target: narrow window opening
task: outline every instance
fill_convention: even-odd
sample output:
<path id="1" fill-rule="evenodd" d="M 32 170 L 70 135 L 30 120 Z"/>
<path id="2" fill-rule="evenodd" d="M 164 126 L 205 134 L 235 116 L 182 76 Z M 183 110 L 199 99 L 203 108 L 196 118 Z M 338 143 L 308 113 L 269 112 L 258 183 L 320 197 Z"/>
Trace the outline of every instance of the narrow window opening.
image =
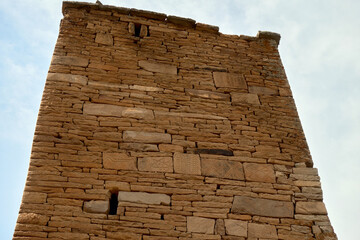
<path id="1" fill-rule="evenodd" d="M 118 200 L 118 193 L 112 193 L 111 197 L 109 201 L 110 201 L 110 206 L 109 215 L 115 215 L 117 214 Z"/>
<path id="2" fill-rule="evenodd" d="M 137 23 L 135 23 L 135 36 L 138 37 L 140 36 L 141 24 Z"/>
<path id="3" fill-rule="evenodd" d="M 161 214 L 161 220 L 164 220 L 164 214 Z"/>

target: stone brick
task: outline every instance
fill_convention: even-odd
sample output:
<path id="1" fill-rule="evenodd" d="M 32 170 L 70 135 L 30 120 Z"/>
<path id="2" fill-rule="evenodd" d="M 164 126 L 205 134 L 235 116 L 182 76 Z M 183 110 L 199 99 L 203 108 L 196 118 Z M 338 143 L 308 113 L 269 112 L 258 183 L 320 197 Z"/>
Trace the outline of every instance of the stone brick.
<path id="1" fill-rule="evenodd" d="M 116 142 L 122 141 L 122 133 L 118 132 L 95 132 L 93 136 L 94 139 L 96 140 L 113 141 L 118 141 Z"/>
<path id="2" fill-rule="evenodd" d="M 138 161 L 138 167 L 139 171 L 159 172 L 173 172 L 173 161 L 172 157 L 146 157 L 144 158 L 139 158 Z"/>
<path id="3" fill-rule="evenodd" d="M 215 221 L 214 219 L 205 218 L 201 217 L 195 217 L 189 216 L 191 217 L 187 217 L 187 230 L 188 232 L 201 233 L 208 234 L 212 234 L 214 233 L 214 229 Z"/>
<path id="4" fill-rule="evenodd" d="M 48 223 L 49 219 L 50 218 L 44 215 L 33 213 L 20 213 L 17 220 L 18 223 L 29 224 L 33 224 L 45 226 Z"/>
<path id="5" fill-rule="evenodd" d="M 86 103 L 84 104 L 83 113 L 86 114 L 100 116 L 126 117 L 132 118 L 143 119 L 153 119 L 154 117 L 153 111 L 145 109 L 137 108 L 128 108 L 115 105 L 105 104 Z"/>
<path id="6" fill-rule="evenodd" d="M 216 177 L 220 178 L 224 178 L 240 180 L 244 180 L 244 175 L 242 165 L 240 162 L 224 160 L 212 159 L 207 159 L 206 157 L 202 157 L 201 160 L 201 169 L 202 175 Z"/>
<path id="7" fill-rule="evenodd" d="M 294 214 L 294 207 L 293 203 L 289 202 L 282 201 L 272 200 L 257 198 L 242 196 L 235 196 L 231 210 L 232 213 L 248 214 L 253 215 L 272 217 L 282 217 L 286 218 L 287 217 L 292 218 Z"/>
<path id="8" fill-rule="evenodd" d="M 25 191 L 23 195 L 22 203 L 32 203 L 34 204 L 39 203 L 46 203 L 47 198 L 47 194 L 46 193 L 32 192 L 27 192 Z"/>
<path id="9" fill-rule="evenodd" d="M 150 152 L 154 152 L 159 151 L 158 146 L 154 144 L 150 144 L 136 143 L 119 143 L 120 149 L 123 149 L 136 151 L 145 152 L 149 151 Z"/>
<path id="10" fill-rule="evenodd" d="M 174 152 L 174 172 L 177 173 L 190 174 L 194 174 L 201 175 L 200 159 L 199 155 L 195 154 L 188 154 L 180 153 L 176 152 L 175 154 Z"/>
<path id="11" fill-rule="evenodd" d="M 122 117 L 134 118 L 139 119 L 154 119 L 154 116 L 153 111 L 145 109 L 137 108 L 125 108 L 122 112 Z"/>
<path id="12" fill-rule="evenodd" d="M 148 71 L 153 72 L 167 74 L 176 75 L 177 73 L 177 67 L 173 65 L 165 64 L 154 62 L 146 61 L 143 60 L 139 61 L 139 66 L 144 69 Z"/>
<path id="13" fill-rule="evenodd" d="M 230 96 L 227 94 L 220 93 L 211 91 L 200 90 L 190 89 L 186 89 L 186 91 L 185 91 L 188 95 L 193 96 L 209 99 L 221 100 L 225 100 L 225 101 L 229 100 Z"/>
<path id="14" fill-rule="evenodd" d="M 109 201 L 95 200 L 91 200 L 93 201 L 85 202 L 84 203 L 84 211 L 90 213 L 101 213 L 106 214 L 108 213 L 110 208 L 110 204 Z"/>
<path id="15" fill-rule="evenodd" d="M 103 164 L 104 168 L 108 169 L 121 170 L 137 170 L 136 165 L 136 157 L 131 157 L 129 156 L 125 153 L 112 153 L 104 152 L 103 155 Z"/>
<path id="16" fill-rule="evenodd" d="M 48 73 L 47 78 L 48 81 L 56 81 L 74 83 L 84 85 L 86 85 L 87 84 L 88 78 L 84 76 L 80 75 L 69 74 L 59 73 Z"/>
<path id="17" fill-rule="evenodd" d="M 233 88 L 235 88 L 246 89 L 247 87 L 244 77 L 240 74 L 234 74 L 223 72 L 213 72 L 213 76 L 214 82 L 216 87 Z"/>
<path id="18" fill-rule="evenodd" d="M 261 95 L 278 95 L 278 90 L 273 89 L 271 88 L 259 86 L 249 86 L 249 92 L 252 93 L 258 94 Z"/>
<path id="19" fill-rule="evenodd" d="M 121 202 L 128 202 L 139 203 L 155 205 L 170 205 L 170 196 L 165 194 L 150 193 L 142 192 L 130 192 L 120 191 L 118 194 L 118 201 Z"/>
<path id="20" fill-rule="evenodd" d="M 275 226 L 271 225 L 263 224 L 252 223 L 249 223 L 248 226 L 248 237 L 251 238 L 270 239 L 278 239 L 277 232 Z"/>
<path id="21" fill-rule="evenodd" d="M 105 33 L 97 33 L 95 38 L 95 42 L 98 43 L 106 45 L 113 45 L 113 36 L 111 34 Z"/>
<path id="22" fill-rule="evenodd" d="M 245 180 L 249 181 L 253 181 L 262 182 L 275 183 L 275 174 L 274 170 L 273 165 L 269 164 L 264 164 L 248 163 L 244 163 Z"/>
<path id="23" fill-rule="evenodd" d="M 326 215 L 327 213 L 327 211 L 324 203 L 322 202 L 298 202 L 297 201 L 295 210 L 297 214 L 322 214 Z"/>
<path id="24" fill-rule="evenodd" d="M 149 143 L 171 143 L 171 135 L 169 134 L 163 133 L 149 132 L 129 131 L 124 131 L 123 136 L 123 140 L 126 142 L 130 142 Z"/>
<path id="25" fill-rule="evenodd" d="M 51 64 L 58 65 L 66 65 L 75 66 L 84 67 L 88 66 L 89 60 L 86 58 L 71 56 L 62 56 L 54 55 L 52 59 L 52 60 Z"/>
<path id="26" fill-rule="evenodd" d="M 180 146 L 181 145 L 169 144 L 159 144 L 159 151 L 164 152 L 180 152 L 182 153 L 184 151 L 184 147 Z"/>
<path id="27" fill-rule="evenodd" d="M 228 219 L 224 219 L 225 223 L 226 234 L 229 235 L 239 236 L 243 237 L 247 237 L 247 222 L 239 220 Z"/>
<path id="28" fill-rule="evenodd" d="M 142 236 L 141 234 L 131 233 L 124 231 L 118 231 L 118 230 L 115 232 L 106 232 L 106 238 L 119 240 L 142 240 Z M 105 239 L 105 238 L 102 238 L 98 240 Z"/>
<path id="29" fill-rule="evenodd" d="M 130 184 L 126 182 L 114 181 L 106 181 L 105 184 L 105 188 L 110 190 L 121 191 L 130 191 Z"/>
<path id="30" fill-rule="evenodd" d="M 254 105 L 260 105 L 260 102 L 257 94 L 239 93 L 231 93 L 231 102 L 235 105 L 247 104 Z"/>

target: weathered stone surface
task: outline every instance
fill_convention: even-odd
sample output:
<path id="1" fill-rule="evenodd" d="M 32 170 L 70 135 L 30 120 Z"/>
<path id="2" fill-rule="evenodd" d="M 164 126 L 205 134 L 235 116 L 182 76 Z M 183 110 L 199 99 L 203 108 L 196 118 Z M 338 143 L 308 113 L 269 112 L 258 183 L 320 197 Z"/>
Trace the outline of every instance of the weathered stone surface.
<path id="1" fill-rule="evenodd" d="M 216 33 L 216 35 L 219 31 L 219 27 L 217 26 L 210 25 L 202 23 L 196 23 L 196 30 L 212 33 Z"/>
<path id="2" fill-rule="evenodd" d="M 227 94 L 220 93 L 211 91 L 200 90 L 192 89 L 186 89 L 185 91 L 188 95 L 193 96 L 209 99 L 224 100 L 226 101 L 229 100 L 230 96 Z"/>
<path id="3" fill-rule="evenodd" d="M 239 93 L 231 93 L 231 102 L 235 105 L 247 104 L 256 105 L 260 105 L 260 102 L 257 94 Z"/>
<path id="4" fill-rule="evenodd" d="M 278 46 L 281 37 L 280 34 L 272 32 L 266 31 L 259 31 L 257 34 L 257 36 L 258 38 L 274 40 Z"/>
<path id="5" fill-rule="evenodd" d="M 54 55 L 52 59 L 51 65 L 52 64 L 57 65 L 68 65 L 75 66 L 84 67 L 88 66 L 89 60 L 86 58 L 71 56 L 62 56 Z"/>
<path id="6" fill-rule="evenodd" d="M 170 16 L 167 16 L 167 22 L 191 28 L 194 28 L 196 25 L 196 21 L 192 19 L 188 18 L 184 18 L 175 16 L 168 15 Z"/>
<path id="7" fill-rule="evenodd" d="M 274 217 L 293 217 L 294 213 L 294 208 L 293 203 L 289 202 L 282 201 L 272 200 L 257 198 L 242 196 L 235 196 L 231 210 L 231 212 L 236 213 L 255 215 L 261 216 Z"/>
<path id="8" fill-rule="evenodd" d="M 128 131 L 124 131 L 123 136 L 123 140 L 126 142 L 130 142 L 149 143 L 171 143 L 171 135 L 169 134 L 164 133 L 148 132 Z"/>
<path id="9" fill-rule="evenodd" d="M 278 90 L 273 89 L 271 88 L 259 86 L 249 86 L 249 92 L 251 93 L 263 95 L 278 95 Z"/>
<path id="10" fill-rule="evenodd" d="M 196 154 L 188 154 L 180 153 L 176 152 L 175 154 L 174 152 L 174 169 L 175 173 L 192 174 L 194 174 L 201 175 L 200 156 Z"/>
<path id="11" fill-rule="evenodd" d="M 145 25 L 141 25 L 140 30 L 139 36 L 141 37 L 145 37 L 148 36 L 148 27 Z"/>
<path id="12" fill-rule="evenodd" d="M 239 236 L 243 237 L 247 237 L 247 224 L 249 224 L 245 221 L 229 219 L 225 219 L 225 224 L 226 234 L 229 235 Z"/>
<path id="13" fill-rule="evenodd" d="M 274 183 L 276 182 L 275 178 L 275 174 L 274 170 L 273 165 L 269 164 L 264 164 L 248 163 L 244 163 L 243 168 L 244 166 L 245 178 L 247 181 L 251 181 L 264 182 Z"/>
<path id="14" fill-rule="evenodd" d="M 126 182 L 114 181 L 106 181 L 105 184 L 105 188 L 110 190 L 119 191 L 130 191 L 130 184 Z"/>
<path id="15" fill-rule="evenodd" d="M 247 87 L 244 77 L 240 74 L 234 74 L 223 72 L 213 72 L 213 76 L 214 82 L 216 87 L 233 88 L 235 88 L 246 89 Z"/>
<path id="16" fill-rule="evenodd" d="M 144 69 L 148 71 L 159 73 L 175 75 L 177 74 L 177 67 L 173 65 L 157 63 L 143 60 L 139 61 L 139 66 Z"/>
<path id="17" fill-rule="evenodd" d="M 217 234 L 224 235 L 226 234 L 225 228 L 225 224 L 223 219 L 216 219 L 215 228 L 215 232 L 213 233 Z"/>
<path id="18" fill-rule="evenodd" d="M 109 201 L 95 200 L 97 201 L 94 200 L 87 202 L 84 202 L 84 211 L 90 213 L 102 213 L 106 214 L 108 213 L 110 208 L 110 204 Z"/>
<path id="19" fill-rule="evenodd" d="M 121 170 L 137 170 L 136 165 L 136 157 L 131 157 L 129 156 L 125 153 L 112 153 L 104 152 L 103 155 L 103 164 L 104 168 L 108 169 Z"/>
<path id="20" fill-rule="evenodd" d="M 163 88 L 153 87 L 149 86 L 133 85 L 132 85 L 128 88 L 135 90 L 150 92 L 160 92 L 164 90 Z"/>
<path id="21" fill-rule="evenodd" d="M 84 76 L 80 75 L 69 74 L 59 73 L 48 73 L 47 78 L 48 81 L 59 81 L 64 82 L 75 83 L 83 85 L 86 85 L 88 80 L 88 78 Z"/>
<path id="22" fill-rule="evenodd" d="M 41 203 L 46 203 L 47 195 L 46 193 L 32 192 L 27 192 L 25 191 L 23 195 L 23 199 L 22 202 L 25 203 L 34 203 L 32 204 Z"/>
<path id="23" fill-rule="evenodd" d="M 123 240 L 141 240 L 143 239 L 141 234 L 131 233 L 124 231 L 118 231 L 114 232 L 106 232 L 106 237 L 110 239 Z"/>
<path id="24" fill-rule="evenodd" d="M 154 118 L 153 111 L 145 109 L 139 108 L 129 108 L 115 105 L 105 104 L 86 103 L 85 105 L 84 103 L 83 113 L 86 114 L 100 116 L 108 116 L 121 117 L 125 117 L 141 119 L 152 119 Z"/>
<path id="25" fill-rule="evenodd" d="M 107 33 L 97 33 L 95 38 L 95 42 L 98 43 L 106 45 L 113 45 L 113 36 L 111 34 Z"/>
<path id="26" fill-rule="evenodd" d="M 29 224 L 43 225 L 44 226 L 46 225 L 49 219 L 50 218 L 44 215 L 33 213 L 20 213 L 17 220 L 18 223 Z"/>
<path id="27" fill-rule="evenodd" d="M 222 178 L 226 178 L 240 180 L 244 180 L 244 175 L 242 165 L 241 163 L 234 161 L 223 160 L 213 159 L 207 159 L 206 157 L 202 157 L 201 160 L 201 169 L 202 175 L 215 177 Z"/>
<path id="28" fill-rule="evenodd" d="M 293 171 L 294 174 L 310 175 L 312 175 L 317 176 L 318 174 L 318 169 L 316 168 L 294 168 Z"/>
<path id="29" fill-rule="evenodd" d="M 170 196 L 165 194 L 160 194 L 141 192 L 128 192 L 120 191 L 118 194 L 118 201 L 130 202 L 147 204 L 162 205 L 170 205 Z"/>
<path id="30" fill-rule="evenodd" d="M 298 202 L 297 201 L 295 210 L 297 214 L 322 214 L 326 215 L 327 213 L 327 211 L 324 203 L 322 202 Z"/>
<path id="31" fill-rule="evenodd" d="M 248 237 L 251 238 L 272 239 L 278 239 L 278 238 L 275 226 L 266 224 L 249 223 L 248 226 Z"/>
<path id="32" fill-rule="evenodd" d="M 97 140 L 112 141 L 116 141 L 118 142 L 122 140 L 122 133 L 118 132 L 95 132 L 93 136 L 93 138 Z"/>
<path id="33" fill-rule="evenodd" d="M 146 157 L 144 158 L 139 158 L 138 161 L 138 167 L 139 171 L 161 172 L 173 172 L 173 161 L 172 157 Z"/>
<path id="34" fill-rule="evenodd" d="M 191 217 L 187 217 L 187 230 L 188 232 L 201 233 L 208 234 L 212 234 L 214 233 L 214 229 L 215 221 L 214 219 L 205 218 L 201 217 L 195 217 L 189 216 Z"/>
<path id="35" fill-rule="evenodd" d="M 189 113 L 183 112 L 169 112 L 159 111 L 155 111 L 155 115 L 157 118 L 166 117 L 176 117 L 195 118 L 203 119 L 222 120 L 228 120 L 226 119 L 228 118 L 219 116 L 206 114 Z"/>
<path id="36" fill-rule="evenodd" d="M 146 151 L 153 152 L 159 151 L 158 146 L 154 144 L 150 144 L 136 143 L 119 143 L 120 149 L 124 149 L 128 150 L 139 151 L 148 152 Z"/>

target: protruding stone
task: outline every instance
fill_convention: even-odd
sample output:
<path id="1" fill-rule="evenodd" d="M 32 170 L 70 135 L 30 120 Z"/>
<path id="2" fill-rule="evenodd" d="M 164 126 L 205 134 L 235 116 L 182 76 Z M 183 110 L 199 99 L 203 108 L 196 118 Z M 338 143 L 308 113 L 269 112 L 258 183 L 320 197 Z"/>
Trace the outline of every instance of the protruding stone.
<path id="1" fill-rule="evenodd" d="M 138 167 L 139 171 L 159 172 L 173 172 L 173 161 L 172 157 L 146 157 L 144 158 L 139 158 L 138 161 Z"/>
<path id="2" fill-rule="evenodd" d="M 188 18 L 184 18 L 170 15 L 171 16 L 167 16 L 167 22 L 182 26 L 186 27 L 193 28 L 196 26 L 196 21 L 192 19 Z"/>
<path id="3" fill-rule="evenodd" d="M 46 193 L 33 192 L 29 192 L 25 191 L 23 195 L 23 203 L 27 203 L 36 204 L 46 203 L 47 195 Z"/>
<path id="4" fill-rule="evenodd" d="M 66 65 L 75 66 L 84 67 L 88 66 L 89 60 L 86 58 L 71 56 L 62 56 L 54 55 L 51 63 L 53 65 Z"/>
<path id="5" fill-rule="evenodd" d="M 263 39 L 268 39 L 273 40 L 275 41 L 278 46 L 280 41 L 281 36 L 280 34 L 272 32 L 266 31 L 259 31 L 257 35 L 258 38 Z"/>
<path id="6" fill-rule="evenodd" d="M 294 213 L 294 207 L 293 203 L 289 202 L 282 201 L 272 200 L 257 198 L 242 196 L 235 196 L 231 210 L 232 213 L 248 214 L 253 215 L 272 217 L 285 217 L 292 218 Z"/>
<path id="7" fill-rule="evenodd" d="M 213 76 L 214 82 L 216 87 L 233 88 L 235 88 L 246 89 L 247 87 L 244 77 L 240 74 L 234 74 L 223 72 L 213 72 Z"/>
<path id="8" fill-rule="evenodd" d="M 140 61 L 139 62 L 139 66 L 144 69 L 151 72 L 155 72 L 159 73 L 176 75 L 177 73 L 177 67 L 173 65 L 157 63 L 143 60 L 142 60 Z"/>
<path id="9" fill-rule="evenodd" d="M 260 105 L 260 102 L 257 94 L 239 93 L 231 93 L 231 102 L 235 105 L 247 104 L 254 105 Z"/>
<path id="10" fill-rule="evenodd" d="M 123 136 L 124 143 L 125 142 L 130 142 L 149 143 L 171 143 L 171 135 L 169 134 L 164 133 L 148 132 L 128 131 L 124 131 Z"/>
<path id="11" fill-rule="evenodd" d="M 247 181 L 266 182 L 270 183 L 274 183 L 276 182 L 275 178 L 275 174 L 274 170 L 273 165 L 269 164 L 264 164 L 248 163 L 244 163 L 244 166 L 245 178 Z"/>
<path id="12" fill-rule="evenodd" d="M 249 223 L 248 226 L 248 237 L 250 238 L 269 239 L 278 239 L 276 228 L 274 225 L 262 224 L 253 223 Z"/>
<path id="13" fill-rule="evenodd" d="M 136 165 L 136 157 L 131 157 L 129 156 L 125 153 L 112 153 L 104 152 L 103 155 L 103 164 L 104 168 L 108 169 L 121 170 L 137 170 Z"/>
<path id="14" fill-rule="evenodd" d="M 140 30 L 139 36 L 143 38 L 144 37 L 148 36 L 148 27 L 145 25 L 141 25 Z"/>
<path id="15" fill-rule="evenodd" d="M 160 194 L 141 192 L 128 192 L 120 191 L 118 195 L 118 201 L 138 203 L 148 204 L 157 205 L 170 205 L 170 196 L 169 196 L 165 194 Z"/>
<path id="16" fill-rule="evenodd" d="M 214 233 L 214 229 L 215 221 L 214 219 L 205 218 L 201 217 L 196 217 L 191 216 L 187 217 L 187 230 L 188 232 L 201 233 L 208 234 L 212 234 Z"/>
<path id="17" fill-rule="evenodd" d="M 204 157 L 204 158 L 201 159 L 201 167 L 202 175 L 216 177 L 220 178 L 224 178 L 240 180 L 244 180 L 244 175 L 242 165 L 240 162 L 224 160 L 210 159 Z"/>
<path id="18" fill-rule="evenodd" d="M 212 33 L 217 33 L 215 34 L 219 33 L 219 28 L 220 27 L 211 25 L 200 23 L 196 23 L 196 30 Z"/>
<path id="19" fill-rule="evenodd" d="M 297 202 L 296 205 L 296 209 L 295 209 L 297 214 L 310 214 L 308 215 L 317 214 L 322 214 L 326 215 L 327 213 L 327 211 L 324 203 L 322 202 Z"/>
<path id="20" fill-rule="evenodd" d="M 199 155 L 195 154 L 188 154 L 180 153 L 176 152 L 175 154 L 174 152 L 174 169 L 175 173 L 192 174 L 202 175 L 201 174 L 200 159 Z"/>
<path id="21" fill-rule="evenodd" d="M 33 213 L 20 213 L 17 220 L 18 223 L 29 224 L 33 224 L 45 226 L 47 223 L 49 219 L 50 218 L 44 215 Z"/>
<path id="22" fill-rule="evenodd" d="M 247 222 L 239 220 L 228 219 L 224 219 L 225 223 L 226 234 L 229 235 L 239 236 L 243 237 L 247 237 Z"/>
<path id="23" fill-rule="evenodd" d="M 109 201 L 97 200 L 91 200 L 93 201 L 85 202 L 84 205 L 84 211 L 90 213 L 101 213 L 106 214 L 108 213 L 110 208 L 110 204 Z"/>
<path id="24" fill-rule="evenodd" d="M 84 85 L 86 85 L 88 80 L 88 78 L 84 76 L 80 75 L 69 74 L 57 73 L 48 73 L 47 78 L 48 81 L 57 81 L 73 83 Z"/>
<path id="25" fill-rule="evenodd" d="M 106 45 L 113 45 L 113 36 L 111 34 L 107 33 L 97 33 L 95 38 L 95 42 L 98 43 Z"/>

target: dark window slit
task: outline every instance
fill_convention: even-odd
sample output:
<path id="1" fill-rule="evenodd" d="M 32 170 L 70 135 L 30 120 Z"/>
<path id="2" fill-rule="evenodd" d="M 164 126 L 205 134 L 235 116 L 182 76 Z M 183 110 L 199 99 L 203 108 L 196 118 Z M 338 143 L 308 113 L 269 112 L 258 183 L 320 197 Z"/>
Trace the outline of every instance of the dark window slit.
<path id="1" fill-rule="evenodd" d="M 110 200 L 110 206 L 109 215 L 115 215 L 117 214 L 118 200 L 118 193 L 112 193 Z"/>
<path id="2" fill-rule="evenodd" d="M 233 151 L 229 150 L 221 149 L 196 149 L 195 152 L 197 154 L 208 154 L 219 155 L 230 156 L 234 156 Z"/>

